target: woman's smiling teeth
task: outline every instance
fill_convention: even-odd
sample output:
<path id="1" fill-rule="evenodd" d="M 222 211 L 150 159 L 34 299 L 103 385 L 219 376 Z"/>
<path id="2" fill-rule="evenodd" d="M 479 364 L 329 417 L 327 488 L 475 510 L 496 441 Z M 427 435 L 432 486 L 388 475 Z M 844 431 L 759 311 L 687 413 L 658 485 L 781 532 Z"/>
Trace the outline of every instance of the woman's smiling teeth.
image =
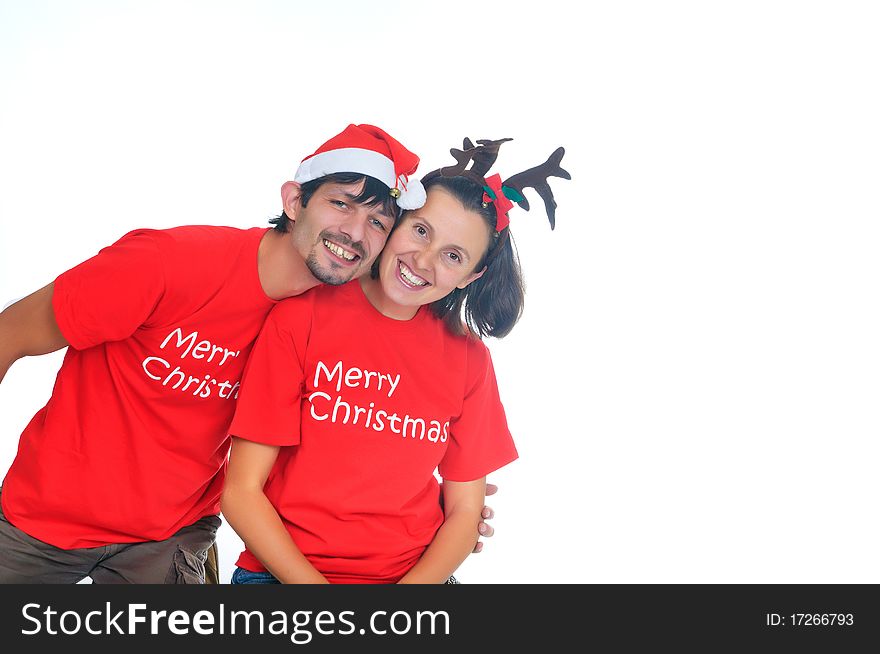
<path id="1" fill-rule="evenodd" d="M 323 239 L 324 246 L 335 255 L 344 259 L 347 261 L 354 261 L 359 255 L 344 249 L 340 246 L 328 240 Z"/>
<path id="2" fill-rule="evenodd" d="M 404 281 L 410 285 L 418 287 L 427 286 L 429 283 L 424 279 L 418 276 L 402 262 L 398 261 L 400 274 Z"/>

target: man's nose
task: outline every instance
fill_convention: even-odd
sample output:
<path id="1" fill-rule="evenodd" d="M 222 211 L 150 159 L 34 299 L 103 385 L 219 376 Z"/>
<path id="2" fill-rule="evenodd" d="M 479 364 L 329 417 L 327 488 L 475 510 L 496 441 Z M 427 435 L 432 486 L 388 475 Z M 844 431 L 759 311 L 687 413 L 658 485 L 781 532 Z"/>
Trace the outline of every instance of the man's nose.
<path id="1" fill-rule="evenodd" d="M 340 226 L 340 230 L 350 238 L 354 242 L 359 242 L 364 240 L 365 235 L 368 223 L 368 212 L 355 211 L 348 215 L 345 220 Z"/>

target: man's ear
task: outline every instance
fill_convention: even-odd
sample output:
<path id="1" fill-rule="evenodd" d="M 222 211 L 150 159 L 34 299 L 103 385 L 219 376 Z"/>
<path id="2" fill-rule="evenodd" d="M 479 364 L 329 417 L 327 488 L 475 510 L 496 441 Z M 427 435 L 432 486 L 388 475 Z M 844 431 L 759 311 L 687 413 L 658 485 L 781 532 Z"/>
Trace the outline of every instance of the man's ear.
<path id="1" fill-rule="evenodd" d="M 487 268 L 485 265 L 479 272 L 475 272 L 470 275 L 456 287 L 460 289 L 463 289 L 471 283 L 478 279 L 486 272 Z"/>
<path id="2" fill-rule="evenodd" d="M 281 189 L 282 207 L 284 212 L 290 220 L 295 220 L 297 211 L 299 207 L 299 201 L 302 192 L 300 183 L 288 181 L 282 185 Z"/>

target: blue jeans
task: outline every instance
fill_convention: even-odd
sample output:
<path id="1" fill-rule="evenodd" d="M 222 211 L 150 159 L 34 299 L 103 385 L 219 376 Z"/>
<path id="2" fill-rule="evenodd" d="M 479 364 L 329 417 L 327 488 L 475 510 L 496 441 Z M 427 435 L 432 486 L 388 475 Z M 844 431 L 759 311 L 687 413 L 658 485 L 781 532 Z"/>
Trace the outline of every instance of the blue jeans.
<path id="1" fill-rule="evenodd" d="M 270 572 L 254 572 L 238 567 L 237 567 L 232 576 L 231 583 L 234 584 L 280 584 L 280 581 L 275 578 Z M 450 576 L 444 584 L 461 584 L 454 576 Z"/>
<path id="2" fill-rule="evenodd" d="M 231 584 L 280 584 L 280 581 L 275 578 L 270 572 L 254 572 L 238 567 L 237 567 L 233 573 L 231 580 Z"/>

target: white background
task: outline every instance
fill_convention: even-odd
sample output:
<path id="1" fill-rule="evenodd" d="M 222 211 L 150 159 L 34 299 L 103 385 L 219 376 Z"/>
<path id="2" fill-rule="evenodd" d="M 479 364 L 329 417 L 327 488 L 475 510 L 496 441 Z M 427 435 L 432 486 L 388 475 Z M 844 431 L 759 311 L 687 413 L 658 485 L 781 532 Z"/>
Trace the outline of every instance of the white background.
<path id="1" fill-rule="evenodd" d="M 424 171 L 449 163 L 448 149 L 463 139 L 514 137 L 503 149 L 497 168 L 506 176 L 540 162 L 560 144 L 573 181 L 555 180 L 559 226 L 551 233 L 536 194 L 529 213 L 514 209 L 512 219 L 528 285 L 526 313 L 510 338 L 489 342 L 521 459 L 493 475 L 496 535 L 459 570 L 464 582 L 763 582 L 879 582 L 877 513 L 880 364 L 878 177 L 880 170 L 880 20 L 869 2 L 296 2 L 62 2 L 3 0 L 0 4 L 0 306 L 35 290 L 133 228 L 200 223 L 255 227 L 280 211 L 279 190 L 303 157 L 350 122 L 382 125 L 423 156 Z M 0 389 L 0 474 L 9 468 L 21 430 L 49 396 L 62 353 L 16 362 Z M 219 537 L 225 582 L 241 543 L 225 525 Z"/>

